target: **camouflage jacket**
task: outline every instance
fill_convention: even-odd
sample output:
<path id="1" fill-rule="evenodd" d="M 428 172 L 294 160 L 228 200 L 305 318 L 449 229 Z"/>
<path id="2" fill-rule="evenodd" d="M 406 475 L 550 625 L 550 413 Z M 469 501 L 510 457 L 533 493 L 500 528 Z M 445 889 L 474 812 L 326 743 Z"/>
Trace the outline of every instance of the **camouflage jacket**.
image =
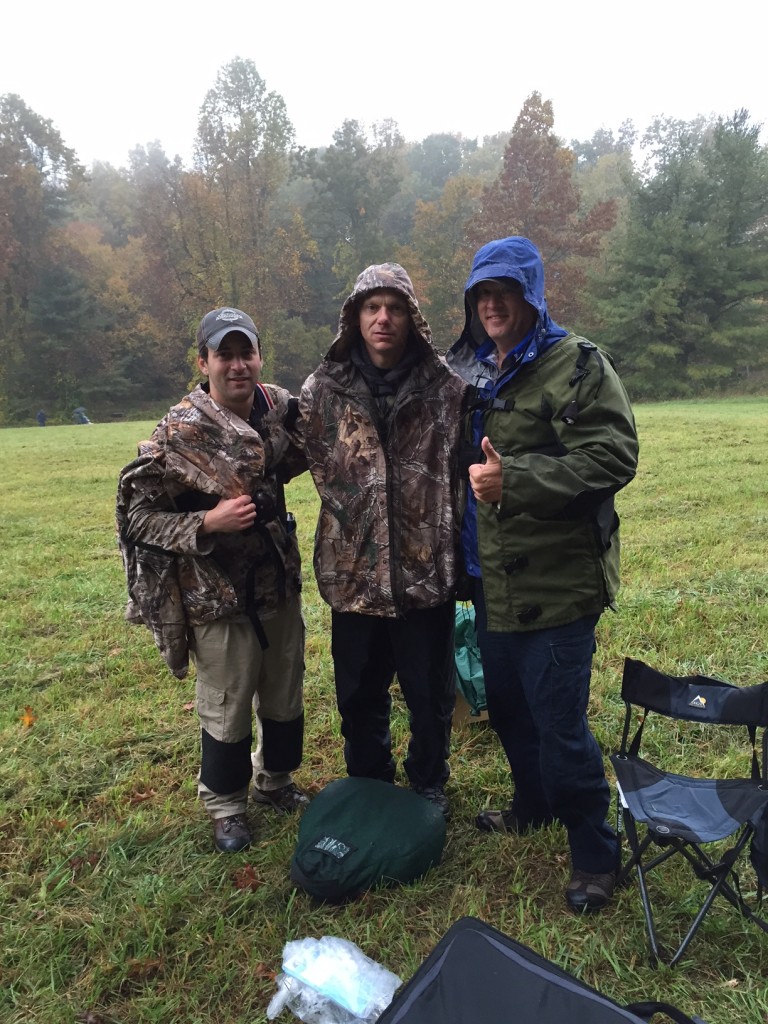
<path id="1" fill-rule="evenodd" d="M 245 612 L 267 619 L 284 595 L 301 591 L 300 557 L 295 532 L 282 507 L 282 483 L 307 467 L 293 433 L 284 426 L 290 394 L 272 385 L 259 385 L 267 407 L 256 430 L 237 415 L 215 404 L 201 385 L 171 409 L 155 429 L 150 439 L 139 444 L 138 458 L 123 469 L 119 480 L 116 511 L 118 538 L 130 595 L 125 618 L 148 626 L 172 673 L 183 679 L 188 669 L 188 627 Z M 268 496 L 279 514 L 242 533 L 197 535 L 206 511 L 222 499 L 257 493 Z"/>
<path id="2" fill-rule="evenodd" d="M 418 307 L 408 275 L 398 265 L 386 264 L 364 271 L 342 309 L 338 335 L 322 363 L 303 385 L 300 400 L 300 423 L 311 472 L 322 502 L 315 540 L 314 567 L 321 597 L 335 610 L 395 618 L 413 609 L 432 608 L 452 598 L 456 585 L 459 518 L 457 512 L 457 453 L 465 383 L 443 363 L 432 346 L 430 330 Z M 408 301 L 412 327 L 409 345 L 418 346 L 422 354 L 394 395 L 392 409 L 386 421 L 350 352 L 361 341 L 355 313 L 356 298 L 380 286 L 397 289 Z"/>

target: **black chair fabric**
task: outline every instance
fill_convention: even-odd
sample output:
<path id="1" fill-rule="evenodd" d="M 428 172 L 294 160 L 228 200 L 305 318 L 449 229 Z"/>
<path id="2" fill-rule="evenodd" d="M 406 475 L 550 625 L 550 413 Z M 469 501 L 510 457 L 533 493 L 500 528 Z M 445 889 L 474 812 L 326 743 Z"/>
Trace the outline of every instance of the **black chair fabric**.
<path id="1" fill-rule="evenodd" d="M 629 856 L 619 872 L 619 885 L 635 873 L 638 880 L 653 958 L 677 963 L 688 946 L 717 895 L 721 895 L 768 932 L 768 925 L 742 897 L 737 866 L 746 846 L 766 812 L 768 797 L 765 757 L 758 757 L 757 730 L 768 726 L 768 682 L 744 688 L 704 676 L 677 677 L 664 674 L 639 661 L 626 658 L 621 692 L 626 708 L 621 749 L 610 758 L 616 774 L 619 797 L 619 826 L 629 839 Z M 639 755 L 644 726 L 651 711 L 670 720 L 696 721 L 705 727 L 744 726 L 745 760 L 750 766 L 750 776 L 732 779 L 690 777 L 662 770 Z M 673 952 L 663 950 L 658 937 L 647 879 L 650 873 L 677 854 L 682 855 L 700 879 L 710 886 L 687 934 Z M 705 845 L 735 836 L 727 851 L 710 854 Z M 631 739 L 630 734 L 638 708 L 643 714 Z M 758 885 L 758 904 L 763 893 Z"/>
<path id="2" fill-rule="evenodd" d="M 558 1024 L 640 1024 L 660 1012 L 679 1024 L 705 1024 L 700 1018 L 690 1017 L 675 1007 L 659 1002 L 636 1003 L 623 1006 L 600 993 L 525 946 L 476 918 L 464 916 L 452 926 L 379 1018 L 378 1024 Z"/>

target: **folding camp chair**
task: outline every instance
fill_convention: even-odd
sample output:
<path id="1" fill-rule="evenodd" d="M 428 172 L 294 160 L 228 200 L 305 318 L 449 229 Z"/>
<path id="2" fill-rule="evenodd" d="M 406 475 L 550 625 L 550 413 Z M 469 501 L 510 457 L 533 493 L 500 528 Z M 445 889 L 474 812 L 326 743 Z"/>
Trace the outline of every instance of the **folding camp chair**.
<path id="1" fill-rule="evenodd" d="M 617 776 L 618 799 L 618 832 L 626 831 L 630 853 L 616 880 L 620 886 L 636 871 L 654 961 L 667 960 L 672 966 L 679 961 L 718 894 L 768 933 L 768 922 L 755 912 L 763 900 L 759 883 L 749 905 L 741 890 L 737 864 L 768 808 L 768 682 L 746 688 L 703 676 L 675 677 L 658 672 L 638 660 L 625 659 L 622 694 L 626 709 L 621 749 L 610 758 Z M 638 756 L 645 723 L 650 711 L 671 720 L 696 722 L 705 727 L 742 726 L 751 746 L 751 777 L 731 779 L 697 778 L 662 770 Z M 650 872 L 679 853 L 700 879 L 709 883 L 709 890 L 688 931 L 674 954 L 663 951 L 657 934 L 647 880 Z M 722 844 L 708 853 L 701 847 L 735 836 L 725 851 Z M 643 711 L 631 741 L 630 730 L 638 708 Z M 762 757 L 757 753 L 757 729 L 762 728 Z"/>

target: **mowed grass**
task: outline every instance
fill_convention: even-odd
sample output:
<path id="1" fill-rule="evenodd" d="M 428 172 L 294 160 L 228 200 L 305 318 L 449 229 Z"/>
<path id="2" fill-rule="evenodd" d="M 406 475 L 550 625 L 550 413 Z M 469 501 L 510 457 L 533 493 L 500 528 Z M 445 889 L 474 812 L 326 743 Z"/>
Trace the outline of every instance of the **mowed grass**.
<path id="1" fill-rule="evenodd" d="M 678 969 L 649 967 L 637 888 L 622 890 L 606 913 L 584 920 L 569 914 L 562 897 L 569 870 L 565 837 L 559 828 L 514 839 L 479 834 L 472 824 L 477 810 L 508 799 L 508 772 L 488 725 L 468 722 L 454 731 L 450 793 L 453 809 L 443 863 L 416 886 L 373 892 L 345 908 L 323 907 L 292 887 L 287 874 L 298 822 L 258 808 L 250 813 L 259 838 L 251 849 L 235 856 L 217 856 L 194 788 L 199 753 L 192 678 L 179 683 L 167 672 L 146 631 L 124 623 L 125 585 L 112 527 L 116 478 L 152 422 L 2 430 L 0 601 L 0 873 L 1 881 L 0 1020 L 5 1024 L 72 1024 L 76 1021 L 181 1024 L 263 1023 L 286 940 L 327 934 L 345 937 L 406 980 L 457 917 L 475 914 L 621 1002 L 647 998 L 666 999 L 714 1024 L 768 1020 L 768 937 L 718 901 Z M 752 400 L 638 406 L 642 461 L 637 479 L 620 497 L 624 581 L 619 612 L 601 619 L 591 705 L 592 724 L 606 756 L 618 743 L 623 712 L 619 693 L 622 659 L 629 654 L 677 675 L 698 671 L 745 685 L 768 679 L 768 484 L 768 402 Z M 318 598 L 310 565 L 317 501 L 306 476 L 289 486 L 290 505 L 299 520 L 305 571 L 307 737 L 305 759 L 296 781 L 313 793 L 344 772 L 332 684 L 328 610 Z M 650 748 L 675 770 L 749 770 L 729 741 L 707 746 L 696 736 L 672 751 L 654 729 Z M 680 872 L 662 894 L 663 927 L 678 936 L 702 888 Z M 407 714 L 396 695 L 393 730 L 399 756 L 407 743 Z"/>

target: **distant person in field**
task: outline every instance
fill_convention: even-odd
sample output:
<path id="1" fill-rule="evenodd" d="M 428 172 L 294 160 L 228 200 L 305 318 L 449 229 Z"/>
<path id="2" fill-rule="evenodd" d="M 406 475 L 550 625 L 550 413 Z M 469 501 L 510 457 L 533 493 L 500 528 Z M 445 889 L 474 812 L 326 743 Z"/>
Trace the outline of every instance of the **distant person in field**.
<path id="1" fill-rule="evenodd" d="M 81 405 L 73 410 L 73 419 L 76 424 L 85 425 L 90 425 L 91 421 L 88 417 L 85 409 Z"/>
<path id="2" fill-rule="evenodd" d="M 259 382 L 262 364 L 260 340 L 252 318 L 238 309 L 218 308 L 203 316 L 197 333 L 198 366 L 207 379 L 170 410 L 149 439 L 139 445 L 139 457 L 121 472 L 116 513 L 131 598 L 126 617 L 148 624 L 171 670 L 181 679 L 186 675 L 190 652 L 197 668 L 197 706 L 201 728 L 202 758 L 197 791 L 213 823 L 215 847 L 221 851 L 239 851 L 253 841 L 246 811 L 252 772 L 254 801 L 279 811 L 301 810 L 309 801 L 291 777 L 302 761 L 304 720 L 303 704 L 304 630 L 300 600 L 300 558 L 293 517 L 285 508 L 284 483 L 307 467 L 293 432 L 299 405 L 283 388 Z M 252 758 L 252 701 L 256 709 L 257 746 Z"/>
<path id="3" fill-rule="evenodd" d="M 408 709 L 411 735 L 404 767 L 411 788 L 449 815 L 445 786 L 449 776 L 449 746 L 455 691 L 453 643 L 459 519 L 457 509 L 458 474 L 456 457 L 464 383 L 439 360 L 408 275 L 399 264 L 385 263 L 364 269 L 342 307 L 337 337 L 325 358 L 301 391 L 302 426 L 310 469 L 322 502 L 313 558 L 320 594 L 332 608 L 332 650 L 336 690 L 348 775 L 394 782 L 396 774 L 390 734 L 391 686 L 396 675 Z"/>
<path id="4" fill-rule="evenodd" d="M 587 713 L 596 624 L 604 608 L 613 606 L 619 583 L 619 522 L 614 509 L 614 494 L 634 479 L 639 447 L 630 402 L 609 358 L 589 342 L 558 326 L 550 317 L 545 299 L 543 263 L 537 249 L 528 238 L 511 237 L 487 243 L 476 253 L 464 293 L 466 316 L 464 331 L 446 356 L 450 366 L 474 387 L 466 439 L 475 449 L 462 528 L 462 548 L 473 591 L 490 724 L 498 735 L 510 765 L 514 789 L 508 809 L 480 811 L 475 824 L 484 831 L 520 833 L 559 821 L 567 828 L 573 870 L 564 894 L 569 907 L 578 912 L 599 910 L 612 898 L 618 856 L 617 839 L 606 819 L 610 798 L 601 752 L 588 726 Z"/>
<path id="5" fill-rule="evenodd" d="M 45 411 L 41 409 L 36 414 L 36 420 L 39 426 L 43 427 L 46 426 L 47 420 L 47 415 Z"/>

